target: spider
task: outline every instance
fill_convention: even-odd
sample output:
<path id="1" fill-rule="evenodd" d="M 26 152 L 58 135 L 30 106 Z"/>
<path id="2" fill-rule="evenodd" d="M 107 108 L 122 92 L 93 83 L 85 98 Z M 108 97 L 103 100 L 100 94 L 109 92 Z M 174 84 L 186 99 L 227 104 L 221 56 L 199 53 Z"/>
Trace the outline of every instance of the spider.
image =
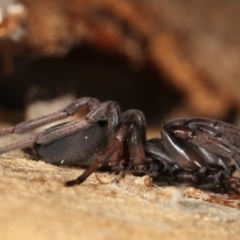
<path id="1" fill-rule="evenodd" d="M 98 169 L 109 169 L 116 172 L 126 172 L 138 175 L 147 175 L 151 177 L 157 182 L 165 181 L 169 184 L 183 184 L 215 192 L 225 193 L 232 189 L 232 185 L 240 185 L 240 179 L 231 175 L 236 170 L 240 171 L 240 129 L 232 125 L 211 119 L 204 118 L 186 119 L 176 119 L 166 122 L 163 126 L 161 132 L 161 138 L 146 140 L 146 123 L 144 115 L 141 111 L 133 109 L 121 113 L 119 105 L 112 101 L 102 102 L 93 98 L 85 97 L 77 100 L 61 110 L 48 115 L 26 121 L 14 126 L 0 129 L 0 137 L 11 133 L 22 134 L 40 126 L 74 115 L 83 107 L 88 107 L 89 111 L 85 117 L 76 120 L 58 124 L 26 139 L 9 145 L 0 149 L 0 154 L 18 149 L 22 149 L 34 159 L 57 165 L 78 166 L 87 168 L 78 178 L 66 182 L 64 186 L 71 186 L 80 184 L 87 179 L 89 175 Z"/>

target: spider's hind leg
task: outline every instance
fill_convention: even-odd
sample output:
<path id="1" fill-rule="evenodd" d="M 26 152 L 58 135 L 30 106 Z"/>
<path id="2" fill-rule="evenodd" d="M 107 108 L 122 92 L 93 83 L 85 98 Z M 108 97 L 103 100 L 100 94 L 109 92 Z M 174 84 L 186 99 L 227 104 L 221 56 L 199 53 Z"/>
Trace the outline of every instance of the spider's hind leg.
<path id="1" fill-rule="evenodd" d="M 22 134 L 32 130 L 36 128 L 68 117 L 73 115 L 83 107 L 88 106 L 90 110 L 94 109 L 95 108 L 99 105 L 99 101 L 93 98 L 90 98 L 86 97 L 84 98 L 77 99 L 77 100 L 70 104 L 62 110 L 43 116 L 33 119 L 22 122 L 14 126 L 1 129 L 0 130 L 0 136 L 3 136 L 15 133 L 16 134 Z M 2 148 L 0 148 L 0 154 L 18 149 L 22 149 L 30 147 L 33 147 L 35 142 L 40 139 L 40 134 L 37 134 L 27 139 L 14 143 Z"/>
<path id="2" fill-rule="evenodd" d="M 14 126 L 1 129 L 0 130 L 0 136 L 3 136 L 14 133 L 18 134 L 22 134 L 32 130 L 38 127 L 54 122 L 58 120 L 64 119 L 77 113 L 82 107 L 87 106 L 92 110 L 94 108 L 98 105 L 99 105 L 99 101 L 98 100 L 93 98 L 86 97 L 84 98 L 80 98 L 73 102 L 63 109 L 53 113 L 33 119 L 22 122 Z"/>

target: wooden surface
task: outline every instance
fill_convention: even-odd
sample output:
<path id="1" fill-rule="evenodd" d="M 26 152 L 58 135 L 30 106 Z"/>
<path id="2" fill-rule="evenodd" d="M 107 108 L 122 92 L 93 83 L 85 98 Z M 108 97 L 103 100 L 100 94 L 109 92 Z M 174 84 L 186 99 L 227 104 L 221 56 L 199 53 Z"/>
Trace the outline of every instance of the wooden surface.
<path id="1" fill-rule="evenodd" d="M 80 186 L 69 188 L 63 187 L 64 181 L 74 178 L 80 174 L 82 170 L 52 166 L 43 162 L 37 162 L 25 159 L 21 153 L 17 152 L 1 156 L 0 161 L 0 225 L 1 239 L 7 240 L 12 239 L 34 239 L 38 240 L 53 239 L 151 239 L 173 240 L 204 239 L 232 240 L 239 239 L 240 219 L 240 211 L 236 209 L 214 204 L 199 200 L 189 199 L 182 197 L 183 189 L 172 187 L 149 187 L 144 184 L 144 177 L 127 176 L 118 183 L 114 181 L 116 177 L 107 173 L 94 173 L 85 183 Z"/>

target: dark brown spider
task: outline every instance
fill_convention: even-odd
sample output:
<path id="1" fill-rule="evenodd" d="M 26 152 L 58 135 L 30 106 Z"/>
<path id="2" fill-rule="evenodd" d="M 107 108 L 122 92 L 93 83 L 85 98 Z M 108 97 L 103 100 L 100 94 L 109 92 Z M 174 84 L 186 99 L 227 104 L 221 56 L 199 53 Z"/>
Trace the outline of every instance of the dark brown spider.
<path id="1" fill-rule="evenodd" d="M 195 119 L 175 119 L 164 124 L 161 132 L 162 138 L 146 140 L 145 131 L 145 118 L 142 112 L 138 110 L 129 110 L 121 114 L 117 103 L 110 101 L 101 103 L 97 100 L 92 98 L 80 98 L 63 109 L 57 112 L 18 124 L 18 125 L 0 130 L 0 137 L 13 133 L 22 134 L 35 128 L 73 115 L 83 107 L 89 107 L 89 112 L 84 118 L 56 125 L 25 140 L 0 148 L 0 154 L 17 149 L 22 149 L 36 159 L 40 159 L 50 164 L 88 167 L 77 179 L 66 182 L 66 186 L 72 186 L 82 183 L 91 173 L 100 168 L 109 167 L 113 171 L 118 172 L 122 171 L 137 174 L 143 174 L 151 176 L 156 181 L 166 181 L 172 184 L 184 184 L 221 193 L 231 191 L 231 185 L 240 185 L 240 179 L 232 176 L 235 170 L 240 171 L 240 130 L 234 126 L 216 120 L 203 118 Z"/>

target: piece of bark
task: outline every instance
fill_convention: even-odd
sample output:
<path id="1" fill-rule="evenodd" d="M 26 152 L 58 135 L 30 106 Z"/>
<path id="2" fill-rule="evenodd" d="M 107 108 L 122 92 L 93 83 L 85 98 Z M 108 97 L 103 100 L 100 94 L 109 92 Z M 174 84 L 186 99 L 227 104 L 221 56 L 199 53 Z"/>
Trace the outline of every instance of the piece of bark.
<path id="1" fill-rule="evenodd" d="M 151 0 L 140 1 L 92 0 L 88 1 L 76 0 L 67 1 L 59 0 L 48 1 L 44 0 L 20 0 L 23 7 L 21 14 L 5 14 L 0 27 L 1 36 L 4 41 L 0 45 L 4 56 L 6 72 L 11 70 L 11 57 L 20 56 L 26 52 L 30 55 L 62 56 L 75 47 L 83 44 L 88 44 L 94 48 L 129 60 L 138 68 L 150 62 L 156 68 L 159 73 L 165 75 L 169 85 L 181 92 L 183 97 L 182 105 L 178 106 L 177 112 L 214 117 L 224 117 L 231 110 L 240 108 L 240 97 L 238 91 L 240 86 L 239 53 L 240 36 L 238 20 L 240 8 L 238 2 L 209 1 L 177 1 L 171 2 L 164 0 L 155 1 Z"/>

